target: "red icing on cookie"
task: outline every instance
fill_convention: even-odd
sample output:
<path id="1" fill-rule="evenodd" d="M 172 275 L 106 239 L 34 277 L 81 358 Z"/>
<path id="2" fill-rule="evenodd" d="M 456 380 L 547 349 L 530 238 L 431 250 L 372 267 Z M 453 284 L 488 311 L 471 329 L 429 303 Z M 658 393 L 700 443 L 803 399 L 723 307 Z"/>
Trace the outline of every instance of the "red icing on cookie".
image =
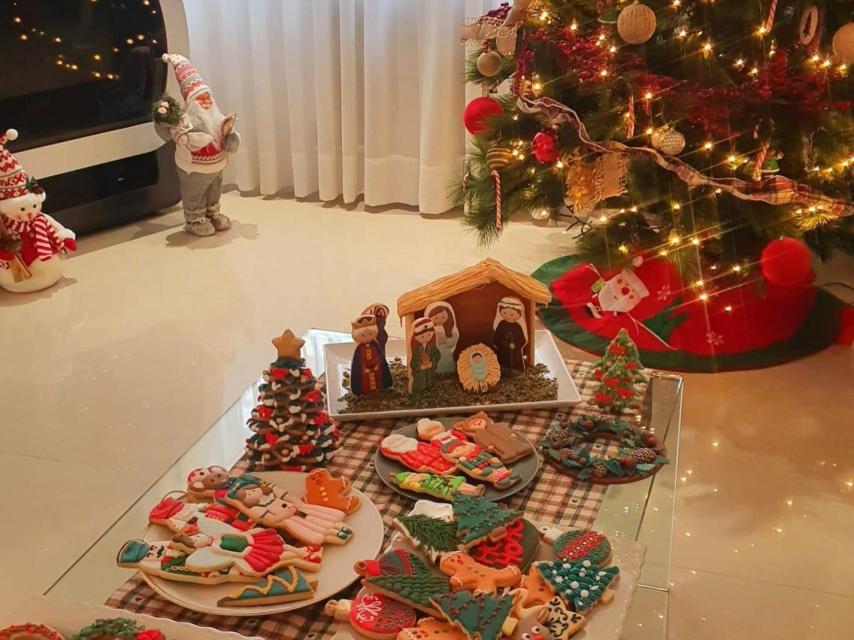
<path id="1" fill-rule="evenodd" d="M 524 522 L 520 519 L 506 526 L 506 535 L 496 541 L 486 540 L 469 550 L 469 554 L 476 560 L 482 564 L 493 567 L 519 565 L 523 559 L 524 550 L 521 544 L 524 527 Z"/>
<path id="2" fill-rule="evenodd" d="M 356 629 L 367 633 L 393 636 L 405 628 L 414 626 L 416 622 L 416 613 L 412 607 L 377 593 L 368 592 L 360 594 L 354 599 L 350 611 L 350 622 Z"/>
<path id="3" fill-rule="evenodd" d="M 55 630 L 44 625 L 31 623 L 26 623 L 10 626 L 0 629 L 0 640 L 16 640 L 20 639 L 33 640 L 37 638 L 41 640 L 64 640 L 62 635 Z"/>
<path id="4" fill-rule="evenodd" d="M 568 560 L 573 560 L 585 557 L 598 545 L 605 539 L 605 536 L 596 531 L 589 531 L 569 542 L 562 547 L 558 555 L 561 559 Z"/>

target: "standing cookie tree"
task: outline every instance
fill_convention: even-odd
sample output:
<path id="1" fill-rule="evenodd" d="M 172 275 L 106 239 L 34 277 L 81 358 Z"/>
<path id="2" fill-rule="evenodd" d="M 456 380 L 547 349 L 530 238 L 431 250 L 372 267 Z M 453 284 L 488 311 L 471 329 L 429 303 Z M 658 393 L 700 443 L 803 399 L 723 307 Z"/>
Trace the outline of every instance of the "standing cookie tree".
<path id="1" fill-rule="evenodd" d="M 646 382 L 646 378 L 641 371 L 642 367 L 636 347 L 626 332 L 623 328 L 607 347 L 605 353 L 594 365 L 592 375 L 598 384 L 594 392 L 594 399 L 597 405 L 610 411 L 618 413 L 634 404 L 636 395 L 634 383 Z"/>
<path id="2" fill-rule="evenodd" d="M 306 471 L 314 467 L 326 466 L 339 445 L 338 429 L 325 410 L 325 394 L 318 386 L 316 378 L 300 356 L 300 350 L 304 342 L 288 330 L 272 341 L 279 356 L 263 374 L 264 382 L 259 387 L 259 402 L 252 413 L 247 425 L 255 433 L 246 441 L 246 454 L 250 461 L 252 470 L 277 469 L 293 471 Z"/>

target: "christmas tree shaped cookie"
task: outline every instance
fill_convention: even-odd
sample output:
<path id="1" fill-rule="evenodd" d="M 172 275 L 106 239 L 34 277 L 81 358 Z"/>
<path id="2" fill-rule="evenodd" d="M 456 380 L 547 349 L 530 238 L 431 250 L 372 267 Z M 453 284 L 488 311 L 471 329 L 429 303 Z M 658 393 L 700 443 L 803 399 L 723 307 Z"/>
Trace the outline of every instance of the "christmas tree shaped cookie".
<path id="1" fill-rule="evenodd" d="M 266 576 L 251 585 L 243 586 L 235 592 L 218 599 L 219 606 L 233 606 L 238 607 L 273 604 L 312 598 L 318 581 L 313 578 L 309 579 L 298 569 L 294 567 L 287 567 L 272 574 Z"/>
<path id="2" fill-rule="evenodd" d="M 411 544 L 425 553 L 434 563 L 442 553 L 454 552 L 458 550 L 457 527 L 456 523 L 424 515 L 412 515 L 408 516 L 399 516 L 393 520 L 393 526 L 397 528 Z"/>
<path id="3" fill-rule="evenodd" d="M 504 509 L 495 503 L 481 497 L 459 495 L 454 498 L 453 505 L 453 514 L 458 528 L 461 548 L 466 549 L 472 547 L 485 540 L 498 540 L 504 536 L 508 525 L 522 516 L 521 512 L 508 509 Z"/>
<path id="4" fill-rule="evenodd" d="M 550 561 L 538 562 L 534 566 L 544 580 L 552 586 L 557 594 L 578 613 L 582 613 L 600 602 L 605 603 L 609 602 L 613 597 L 612 585 L 619 576 L 619 569 L 615 567 L 596 568 L 588 559 L 581 561 Z"/>
<path id="5" fill-rule="evenodd" d="M 339 445 L 338 429 L 325 410 L 325 395 L 311 371 L 299 355 L 303 342 L 288 330 L 272 341 L 279 356 L 263 374 L 264 381 L 259 387 L 258 404 L 252 412 L 247 426 L 255 433 L 246 441 L 246 453 L 253 470 L 277 469 L 291 471 L 307 471 L 313 468 L 326 466 Z"/>
<path id="6" fill-rule="evenodd" d="M 363 586 L 430 614 L 437 614 L 431 602 L 431 598 L 438 598 L 450 591 L 449 579 L 429 566 L 415 554 L 401 549 L 395 549 L 382 555 L 379 560 L 370 560 L 358 562 L 353 569 L 363 577 Z"/>
<path id="7" fill-rule="evenodd" d="M 594 380 L 598 383 L 594 391 L 594 399 L 597 405 L 613 413 L 619 413 L 634 404 L 636 395 L 634 384 L 647 381 L 642 372 L 642 368 L 637 349 L 624 328 L 617 335 L 608 346 L 602 357 L 594 364 L 592 375 Z"/>
<path id="8" fill-rule="evenodd" d="M 509 616 L 513 606 L 513 599 L 511 595 L 494 596 L 484 593 L 473 593 L 469 591 L 457 591 L 432 600 L 434 606 L 446 620 L 460 629 L 469 640 L 498 640 L 502 634 L 511 635 L 517 621 Z"/>

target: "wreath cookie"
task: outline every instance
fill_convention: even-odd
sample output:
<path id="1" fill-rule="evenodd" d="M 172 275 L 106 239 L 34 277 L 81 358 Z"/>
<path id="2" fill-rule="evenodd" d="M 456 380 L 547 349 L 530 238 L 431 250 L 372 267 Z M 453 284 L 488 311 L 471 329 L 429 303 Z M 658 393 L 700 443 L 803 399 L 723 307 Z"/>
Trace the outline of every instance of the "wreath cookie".
<path id="1" fill-rule="evenodd" d="M 657 473 L 663 465 L 669 462 L 664 448 L 653 433 L 625 421 L 613 418 L 581 417 L 573 422 L 563 423 L 557 420 L 553 421 L 540 445 L 546 459 L 560 471 L 577 479 L 596 484 L 619 484 L 639 481 Z M 620 450 L 617 456 L 601 456 L 590 452 L 590 446 L 599 439 L 617 442 Z"/>
<path id="2" fill-rule="evenodd" d="M 47 626 L 33 623 L 26 623 L 9 626 L 4 628 L 0 628 L 0 640 L 64 640 L 63 636 L 55 630 Z"/>

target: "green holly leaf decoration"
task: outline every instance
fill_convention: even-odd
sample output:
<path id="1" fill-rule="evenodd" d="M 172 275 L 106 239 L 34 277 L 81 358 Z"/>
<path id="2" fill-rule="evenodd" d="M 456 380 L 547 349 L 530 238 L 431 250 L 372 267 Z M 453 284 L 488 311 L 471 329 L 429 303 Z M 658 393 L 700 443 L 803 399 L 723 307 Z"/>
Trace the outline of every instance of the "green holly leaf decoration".
<path id="1" fill-rule="evenodd" d="M 635 466 L 636 470 L 641 473 L 645 473 L 655 468 L 656 464 L 646 463 L 640 463 Z"/>
<path id="2" fill-rule="evenodd" d="M 623 475 L 623 471 L 622 467 L 618 461 L 614 459 L 605 459 L 603 464 L 607 471 L 614 475 L 620 476 Z"/>

